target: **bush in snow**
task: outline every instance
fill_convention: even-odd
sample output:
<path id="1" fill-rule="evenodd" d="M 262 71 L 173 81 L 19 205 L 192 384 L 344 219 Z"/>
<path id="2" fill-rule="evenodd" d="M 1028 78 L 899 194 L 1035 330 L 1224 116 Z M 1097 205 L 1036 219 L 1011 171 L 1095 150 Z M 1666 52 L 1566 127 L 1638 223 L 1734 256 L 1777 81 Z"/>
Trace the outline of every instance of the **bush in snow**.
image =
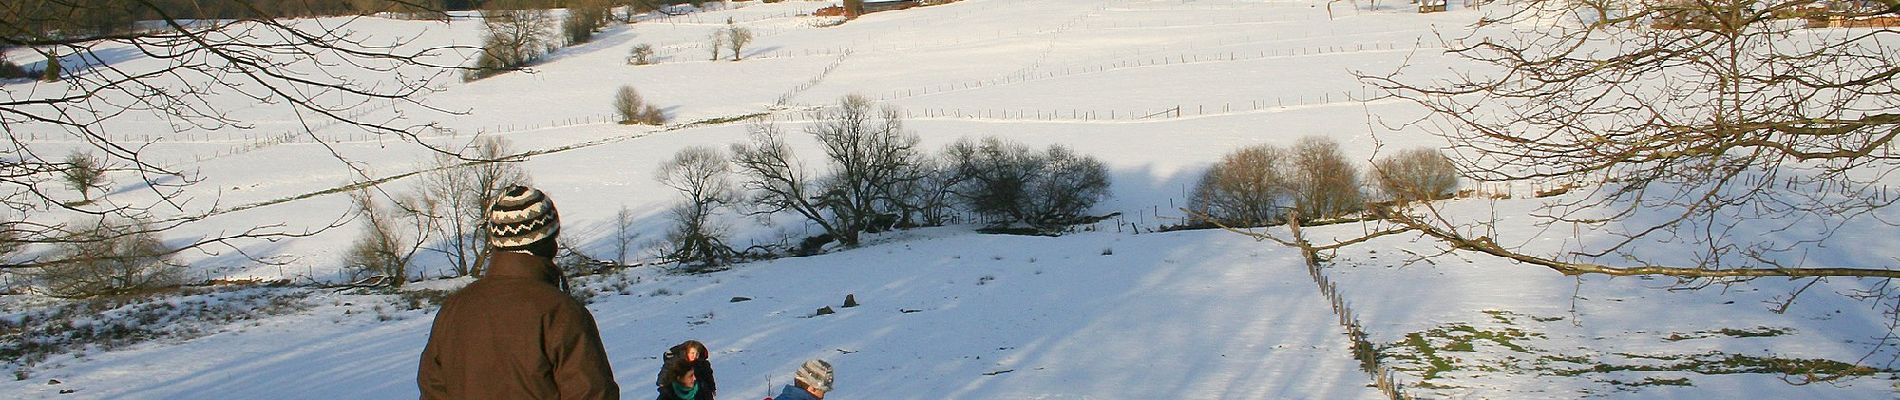
<path id="1" fill-rule="evenodd" d="M 60 172 L 60 177 L 68 188 L 79 191 L 83 200 L 90 201 L 89 194 L 91 190 L 103 186 L 106 182 L 106 167 L 103 160 L 89 153 L 78 151 L 74 151 L 67 156 L 64 161 L 65 166 Z"/>
<path id="2" fill-rule="evenodd" d="M 162 296 L 113 296 L 63 302 L 22 311 L 7 310 L 9 317 L 0 319 L 0 353 L 0 367 L 13 367 L 15 379 L 24 379 L 31 373 L 26 370 L 54 355 L 87 351 L 106 351 L 154 340 L 183 340 L 219 332 L 232 323 L 309 309 L 309 289 L 297 288 L 185 288 Z"/>
<path id="3" fill-rule="evenodd" d="M 345 256 L 345 264 L 353 280 L 382 277 L 382 282 L 388 286 L 399 287 L 406 282 L 408 264 L 425 240 L 432 221 L 417 211 L 432 208 L 412 201 L 398 200 L 398 205 L 386 206 L 378 203 L 368 190 L 353 192 L 352 197 L 363 220 L 363 233 L 351 246 Z"/>
<path id="4" fill-rule="evenodd" d="M 628 63 L 634 65 L 647 65 L 652 63 L 651 60 L 654 52 L 653 47 L 649 44 L 640 44 L 631 48 L 628 60 Z"/>
<path id="5" fill-rule="evenodd" d="M 53 297 L 75 298 L 136 293 L 179 285 L 184 278 L 183 268 L 168 262 L 174 251 L 162 242 L 153 226 L 145 221 L 117 221 L 97 220 L 72 224 L 76 228 L 57 247 L 57 254 L 53 259 L 62 261 L 40 266 L 35 273 L 43 293 Z"/>
<path id="6" fill-rule="evenodd" d="M 710 60 L 715 61 L 719 60 L 722 48 L 726 46 L 728 32 L 725 30 L 715 30 L 709 36 L 709 47 L 711 52 L 711 56 Z"/>
<path id="7" fill-rule="evenodd" d="M 1409 149 L 1378 160 L 1373 165 L 1373 173 L 1382 192 L 1392 200 L 1402 202 L 1421 200 L 1431 200 L 1447 198 L 1456 191 L 1460 174 L 1452 161 L 1440 152 L 1429 148 Z"/>
<path id="8" fill-rule="evenodd" d="M 465 73 L 464 81 L 477 80 L 525 67 L 542 56 L 550 46 L 551 36 L 551 16 L 547 10 L 482 10 L 481 14 L 484 20 L 483 51 L 478 57 L 476 66 Z"/>
<path id="9" fill-rule="evenodd" d="M 1291 162 L 1286 151 L 1272 145 L 1256 145 L 1231 152 L 1206 171 L 1196 184 L 1188 207 L 1191 215 L 1205 223 L 1231 227 L 1248 227 L 1269 225 L 1283 221 L 1292 190 L 1291 174 Z"/>
<path id="10" fill-rule="evenodd" d="M 1106 168 L 1092 157 L 1077 156 L 1065 146 L 1053 145 L 1041 153 L 1034 152 L 1028 146 L 994 137 L 989 137 L 979 141 L 964 139 L 950 145 L 944 152 L 958 181 L 954 190 L 966 209 L 1003 224 L 1023 223 L 1042 229 L 1054 228 L 1074 222 L 1106 194 L 1109 186 Z"/>
<path id="11" fill-rule="evenodd" d="M 617 91 L 614 102 L 615 113 L 621 118 L 620 124 L 633 124 L 662 125 L 666 123 L 666 118 L 664 114 L 658 107 L 651 104 L 647 104 L 634 88 L 629 85 L 624 85 Z"/>

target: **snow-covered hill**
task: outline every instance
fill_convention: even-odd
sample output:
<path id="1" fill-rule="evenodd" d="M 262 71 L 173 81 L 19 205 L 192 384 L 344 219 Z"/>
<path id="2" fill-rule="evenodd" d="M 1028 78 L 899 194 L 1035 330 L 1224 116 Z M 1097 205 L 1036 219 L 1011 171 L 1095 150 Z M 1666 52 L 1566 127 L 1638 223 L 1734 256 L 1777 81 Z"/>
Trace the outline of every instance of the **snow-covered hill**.
<path id="1" fill-rule="evenodd" d="M 649 397 L 660 351 L 687 338 L 707 343 L 726 398 L 761 397 L 806 358 L 823 357 L 838 367 L 838 399 L 985 398 L 1036 399 L 1207 398 L 1333 399 L 1382 397 L 1351 353 L 1349 337 L 1296 251 L 1224 231 L 1153 232 L 1179 220 L 1189 184 L 1223 153 L 1251 144 L 1287 144 L 1307 134 L 1336 138 L 1355 161 L 1394 149 L 1441 146 L 1441 138 L 1387 125 L 1419 116 L 1407 103 L 1373 100 L 1351 71 L 1389 71 L 1401 64 L 1454 72 L 1461 65 L 1438 54 L 1434 31 L 1465 29 L 1483 14 L 1475 9 L 1423 15 L 1390 5 L 1376 11 L 1321 1 L 967 0 L 946 5 L 872 14 L 836 27 L 797 15 L 829 4 L 821 2 L 733 3 L 736 7 L 609 28 L 592 43 L 560 50 L 529 73 L 513 73 L 474 82 L 444 81 L 426 102 L 467 115 L 445 115 L 400 104 L 363 109 L 358 117 L 434 120 L 455 133 L 424 139 L 454 146 L 480 135 L 506 137 L 519 151 L 560 149 L 522 163 L 535 182 L 560 204 L 565 236 L 581 248 L 604 248 L 617 211 L 633 210 L 643 239 L 657 237 L 675 193 L 654 181 L 654 168 L 682 147 L 735 143 L 746 135 L 744 123 L 640 127 L 610 123 L 610 102 L 619 85 L 631 85 L 681 124 L 771 111 L 794 133 L 805 109 L 858 93 L 901 108 L 928 149 L 965 137 L 998 135 L 1034 146 L 1061 143 L 1105 161 L 1114 176 L 1112 196 L 1094 211 L 1125 215 L 1063 237 L 984 235 L 958 225 L 874 236 L 865 247 L 811 257 L 749 263 L 699 276 L 639 268 L 584 279 L 623 393 L 630 398 Z M 1572 278 L 1495 259 L 1446 257 L 1433 264 L 1405 262 L 1430 246 L 1405 237 L 1390 237 L 1341 252 L 1325 269 L 1408 394 L 1429 398 L 1893 398 L 1893 372 L 1802 386 L 1789 385 L 1777 371 L 1829 361 L 1882 368 L 1893 357 L 1882 312 L 1839 296 L 1810 296 L 1779 315 L 1766 303 L 1799 287 L 1798 283 L 1759 281 L 1727 290 L 1661 291 L 1671 283 L 1641 279 Z M 416 363 L 433 311 L 398 296 L 303 288 L 255 288 L 293 303 L 241 321 L 194 322 L 199 328 L 132 345 L 57 354 L 0 383 L 0 398 L 413 398 Z M 332 148 L 379 177 L 426 169 L 428 152 L 413 144 L 340 130 L 318 132 L 336 143 L 265 143 L 223 131 L 154 143 L 164 157 L 206 179 L 190 190 L 222 207 L 261 203 L 333 189 L 358 178 L 330 154 Z M 232 255 L 187 255 L 197 278 L 337 281 L 356 228 L 347 225 L 305 238 L 253 244 L 245 251 L 288 259 L 286 265 L 259 265 Z M 334 194 L 252 208 L 171 233 L 183 236 L 261 224 L 322 227 L 349 213 L 348 198 Z M 476 43 L 480 24 L 362 19 L 349 25 L 365 32 L 420 36 L 417 46 Z M 759 33 L 743 61 L 709 61 L 705 37 L 730 19 Z M 809 234 L 800 222 L 782 217 L 769 226 L 734 216 L 736 243 L 771 242 Z M 1448 205 L 1464 213 L 1527 212 L 1539 200 L 1464 200 Z M 16 326 L 55 302 L 29 296 L 4 296 L 0 310 Z M 627 66 L 628 50 L 641 43 L 657 48 L 657 65 Z M 1835 250 L 1817 257 L 1882 257 L 1895 246 Z M 1816 285 L 1811 293 L 1844 293 L 1872 283 L 1837 279 Z M 295 117 L 251 109 L 262 128 L 285 129 Z M 1854 229 L 1857 240 L 1891 242 L 1891 226 Z M 408 290 L 454 289 L 467 279 L 425 279 Z M 160 302 L 241 302 L 236 295 L 198 294 Z M 431 278 L 447 275 L 447 267 L 425 258 L 414 273 Z M 29 144 L 58 155 L 75 143 L 47 140 Z M 1315 235 L 1358 233 L 1357 225 L 1311 228 Z M 793 134 L 795 151 L 816 156 L 815 143 Z M 864 306 L 839 309 L 848 293 Z M 122 187 L 109 196 L 149 195 Z M 1528 235 L 1542 227 L 1505 224 Z"/>

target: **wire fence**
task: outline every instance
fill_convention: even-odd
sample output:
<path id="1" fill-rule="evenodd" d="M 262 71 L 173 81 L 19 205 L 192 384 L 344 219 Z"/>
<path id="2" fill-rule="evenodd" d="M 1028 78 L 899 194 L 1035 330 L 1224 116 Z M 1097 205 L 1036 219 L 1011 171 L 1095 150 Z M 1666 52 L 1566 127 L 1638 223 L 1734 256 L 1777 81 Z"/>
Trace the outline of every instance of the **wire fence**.
<path id="1" fill-rule="evenodd" d="M 1316 257 L 1308 250 L 1303 249 L 1309 274 L 1318 287 L 1321 294 L 1328 299 L 1330 305 L 1337 318 L 1336 320 L 1346 331 L 1352 356 L 1360 362 L 1361 369 L 1372 377 L 1374 384 L 1388 399 L 1395 400 L 1411 399 L 1404 392 L 1404 387 L 1394 369 L 1380 362 L 1377 345 L 1371 343 L 1356 312 L 1351 309 L 1351 305 L 1340 291 L 1338 285 L 1325 275 Z"/>
<path id="2" fill-rule="evenodd" d="M 1137 121 L 1225 115 L 1308 106 L 1355 104 L 1370 98 L 1375 94 L 1369 87 L 1354 91 L 1326 92 L 1239 102 L 1225 102 L 1214 104 L 1178 105 L 1145 109 L 1082 109 L 1078 108 L 1060 109 L 992 108 L 932 107 L 903 109 L 903 115 L 908 119 L 957 119 L 1035 121 Z M 889 101 L 880 97 L 879 101 Z"/>

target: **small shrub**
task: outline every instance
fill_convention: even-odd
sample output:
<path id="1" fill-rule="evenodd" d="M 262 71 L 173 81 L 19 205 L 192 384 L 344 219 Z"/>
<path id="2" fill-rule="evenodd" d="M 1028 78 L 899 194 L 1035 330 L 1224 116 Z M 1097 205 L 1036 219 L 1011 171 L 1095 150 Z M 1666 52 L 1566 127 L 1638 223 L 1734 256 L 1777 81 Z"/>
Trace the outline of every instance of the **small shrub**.
<path id="1" fill-rule="evenodd" d="M 602 22 L 606 19 L 607 10 L 593 7 L 571 7 L 562 23 L 562 31 L 569 45 L 576 45 L 590 42 L 596 29 L 600 27 Z"/>
<path id="2" fill-rule="evenodd" d="M 1433 200 L 1447 198 L 1456 192 L 1458 183 L 1459 173 L 1451 160 L 1438 151 L 1427 148 L 1418 148 L 1403 151 L 1375 162 L 1373 170 L 1380 189 L 1393 200 L 1403 202 L 1421 200 Z"/>
<path id="3" fill-rule="evenodd" d="M 657 106 L 647 103 L 631 85 L 623 85 L 616 94 L 614 104 L 615 113 L 621 118 L 620 124 L 631 124 L 664 125 L 667 119 L 663 112 Z"/>
<path id="4" fill-rule="evenodd" d="M 424 210 L 430 208 L 411 205 L 396 207 L 388 207 L 377 204 L 366 190 L 353 193 L 352 198 L 364 220 L 363 233 L 351 246 L 345 256 L 345 265 L 352 275 L 352 280 L 379 276 L 389 278 L 383 281 L 393 287 L 399 287 L 407 282 L 407 265 L 421 244 L 417 239 L 422 234 L 405 231 L 403 223 L 412 221 L 422 227 L 426 217 L 411 210 Z"/>
<path id="5" fill-rule="evenodd" d="M 648 65 L 652 63 L 652 57 L 654 53 L 653 47 L 649 44 L 640 44 L 633 47 L 630 51 L 628 63 L 632 65 Z"/>
<path id="6" fill-rule="evenodd" d="M 657 126 L 666 124 L 668 120 L 664 113 L 657 106 L 650 104 L 646 104 L 643 108 L 640 114 L 640 121 L 644 124 Z"/>
<path id="7" fill-rule="evenodd" d="M 179 285 L 184 278 L 183 267 L 168 262 L 174 251 L 163 244 L 155 230 L 145 221 L 108 219 L 78 224 L 79 228 L 65 238 L 68 242 L 60 244 L 53 262 L 40 267 L 37 275 L 43 292 L 51 297 L 76 298 L 137 293 Z"/>
<path id="8" fill-rule="evenodd" d="M 89 194 L 91 190 L 106 185 L 106 167 L 101 159 L 89 153 L 74 151 L 67 156 L 64 161 L 65 166 L 60 172 L 60 176 L 68 188 L 78 191 L 82 196 L 82 200 L 90 200 Z"/>
<path id="9" fill-rule="evenodd" d="M 441 304 L 451 292 L 446 290 L 426 289 L 420 290 L 409 290 L 400 292 L 399 295 L 400 304 L 404 310 L 416 310 L 427 308 L 439 307 Z"/>
<path id="10" fill-rule="evenodd" d="M 643 123 L 643 111 L 646 106 L 643 99 L 631 85 L 623 85 L 618 89 L 614 102 L 614 109 L 621 119 L 620 124 L 636 124 Z"/>
<path id="11" fill-rule="evenodd" d="M 709 39 L 709 46 L 711 53 L 710 61 L 719 61 L 722 48 L 726 45 L 728 32 L 724 30 L 718 30 L 711 33 Z"/>

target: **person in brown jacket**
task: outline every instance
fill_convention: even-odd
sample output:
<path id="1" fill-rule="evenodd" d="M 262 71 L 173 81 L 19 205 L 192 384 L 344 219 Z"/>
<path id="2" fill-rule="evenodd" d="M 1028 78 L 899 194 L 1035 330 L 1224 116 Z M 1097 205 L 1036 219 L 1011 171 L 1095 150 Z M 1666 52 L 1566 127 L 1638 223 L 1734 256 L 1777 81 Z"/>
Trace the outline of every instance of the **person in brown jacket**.
<path id="1" fill-rule="evenodd" d="M 490 202 L 487 212 L 491 251 L 487 274 L 448 297 L 437 314 L 428 342 L 422 353 L 417 378 L 423 399 L 618 399 L 620 394 L 593 317 L 585 307 L 560 289 L 561 273 L 553 263 L 560 223 L 553 203 L 542 191 L 515 185 Z"/>

